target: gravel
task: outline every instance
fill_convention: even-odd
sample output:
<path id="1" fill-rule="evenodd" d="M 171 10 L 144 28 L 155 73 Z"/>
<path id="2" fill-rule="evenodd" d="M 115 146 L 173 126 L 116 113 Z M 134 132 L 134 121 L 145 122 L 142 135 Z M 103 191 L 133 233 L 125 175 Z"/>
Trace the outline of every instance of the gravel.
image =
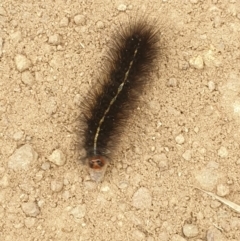
<path id="1" fill-rule="evenodd" d="M 8 166 L 10 169 L 17 170 L 26 170 L 29 168 L 30 164 L 36 162 L 38 157 L 38 154 L 34 151 L 33 147 L 29 144 L 25 144 L 14 152 L 9 158 L 8 161 Z"/>
<path id="2" fill-rule="evenodd" d="M 37 204 L 35 203 L 37 202 L 26 202 L 28 203 L 23 203 L 22 205 L 22 209 L 24 213 L 28 216 L 35 217 L 38 215 L 39 215 L 40 211 L 40 210 Z"/>
<path id="3" fill-rule="evenodd" d="M 192 224 L 185 224 L 183 227 L 183 232 L 186 237 L 191 238 L 196 237 L 198 235 L 199 231 L 197 226 Z"/>
<path id="4" fill-rule="evenodd" d="M 228 186 L 224 184 L 218 184 L 217 187 L 217 195 L 221 197 L 227 196 L 230 192 L 229 186 Z"/>
<path id="5" fill-rule="evenodd" d="M 56 150 L 55 149 L 49 157 L 48 156 L 49 161 L 57 165 L 57 166 L 61 166 L 65 164 L 66 160 L 64 153 L 61 150 L 57 149 Z"/>
<path id="6" fill-rule="evenodd" d="M 15 61 L 16 67 L 19 72 L 22 72 L 30 68 L 31 64 L 32 65 L 30 60 L 25 56 L 20 54 L 18 54 L 17 56 L 16 54 Z"/>
<path id="7" fill-rule="evenodd" d="M 151 207 L 152 199 L 152 197 L 150 191 L 146 188 L 144 187 L 140 187 L 134 194 L 132 200 L 132 204 L 135 208 L 140 209 L 146 209 Z"/>
<path id="8" fill-rule="evenodd" d="M 22 74 L 22 81 L 25 85 L 32 86 L 35 82 L 35 78 L 30 71 L 24 71 Z"/>

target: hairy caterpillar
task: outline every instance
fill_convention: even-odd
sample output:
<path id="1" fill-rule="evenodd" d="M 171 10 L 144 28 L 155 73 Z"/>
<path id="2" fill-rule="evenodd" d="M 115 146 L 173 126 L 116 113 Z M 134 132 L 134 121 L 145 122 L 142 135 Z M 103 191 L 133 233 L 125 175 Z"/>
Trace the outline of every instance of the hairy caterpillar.
<path id="1" fill-rule="evenodd" d="M 111 147 L 117 143 L 119 134 L 124 122 L 129 116 L 131 108 L 133 105 L 145 84 L 148 80 L 148 76 L 153 69 L 154 62 L 158 53 L 158 32 L 153 25 L 148 24 L 146 20 L 139 20 L 125 28 L 122 27 L 118 33 L 114 36 L 112 48 L 110 48 L 106 64 L 102 75 L 102 79 L 100 83 L 96 83 L 96 87 L 89 94 L 85 100 L 83 111 L 84 117 L 83 122 L 86 126 L 83 130 L 83 136 L 84 140 L 83 145 L 87 154 L 86 158 L 92 180 L 100 181 L 104 174 L 108 163 L 110 159 L 109 154 Z"/>

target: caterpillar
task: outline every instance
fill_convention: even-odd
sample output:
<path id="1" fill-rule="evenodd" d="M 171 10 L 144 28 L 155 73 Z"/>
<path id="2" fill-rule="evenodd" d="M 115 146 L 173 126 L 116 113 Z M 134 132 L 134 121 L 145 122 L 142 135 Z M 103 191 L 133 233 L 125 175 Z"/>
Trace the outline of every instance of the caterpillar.
<path id="1" fill-rule="evenodd" d="M 126 27 L 121 27 L 119 31 L 112 38 L 113 42 L 108 53 L 106 64 L 101 74 L 101 81 L 96 83 L 96 87 L 91 90 L 84 101 L 83 116 L 83 122 L 85 127 L 83 130 L 83 146 L 86 151 L 86 155 L 85 159 L 89 168 L 89 172 L 92 179 L 96 181 L 102 180 L 108 164 L 111 159 L 111 149 L 116 145 L 119 140 L 121 129 L 128 118 L 133 107 L 144 86 L 148 81 L 150 72 L 153 71 L 154 64 L 159 50 L 158 44 L 159 40 L 158 31 L 155 26 L 151 25 L 145 20 L 138 20 Z"/>

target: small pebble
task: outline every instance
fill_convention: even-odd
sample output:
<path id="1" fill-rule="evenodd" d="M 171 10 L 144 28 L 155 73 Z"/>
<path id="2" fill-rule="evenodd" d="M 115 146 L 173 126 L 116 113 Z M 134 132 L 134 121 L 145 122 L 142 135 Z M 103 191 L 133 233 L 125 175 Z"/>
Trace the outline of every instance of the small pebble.
<path id="1" fill-rule="evenodd" d="M 180 135 L 176 136 L 175 140 L 177 144 L 183 144 L 185 141 L 185 139 L 183 135 L 181 133 Z"/>
<path id="2" fill-rule="evenodd" d="M 194 130 L 195 133 L 198 133 L 199 132 L 199 128 L 197 127 L 195 127 Z"/>
<path id="3" fill-rule="evenodd" d="M 60 192 L 63 188 L 63 181 L 61 180 L 55 180 L 51 181 L 51 190 L 54 192 Z"/>
<path id="4" fill-rule="evenodd" d="M 24 213 L 28 216 L 35 217 L 40 213 L 40 210 L 37 204 L 35 203 L 37 202 L 26 202 L 28 203 L 23 203 L 22 205 L 22 209 Z"/>
<path id="5" fill-rule="evenodd" d="M 225 237 L 224 236 L 221 231 L 215 228 L 211 228 L 213 229 L 209 229 L 207 232 L 206 239 L 208 241 L 226 241 Z"/>
<path id="6" fill-rule="evenodd" d="M 13 136 L 14 141 L 18 141 L 21 140 L 24 136 L 24 132 L 22 131 L 17 131 L 19 132 L 15 132 Z"/>
<path id="7" fill-rule="evenodd" d="M 83 15 L 79 14 L 74 16 L 74 21 L 76 25 L 85 25 L 86 23 L 86 17 Z"/>
<path id="8" fill-rule="evenodd" d="M 22 74 L 22 82 L 26 85 L 31 86 L 35 83 L 35 79 L 33 75 L 32 75 L 30 71 L 24 71 Z"/>
<path id="9" fill-rule="evenodd" d="M 210 206 L 215 209 L 216 208 L 220 207 L 221 206 L 221 202 L 220 202 L 216 200 L 212 200 L 211 203 L 211 205 Z"/>
<path id="10" fill-rule="evenodd" d="M 190 161 L 192 156 L 191 154 L 191 150 L 187 150 L 183 153 L 182 157 L 185 159 L 183 160 Z"/>
<path id="11" fill-rule="evenodd" d="M 170 87 L 176 87 L 178 83 L 178 82 L 176 78 L 170 78 L 167 83 L 167 86 Z"/>
<path id="12" fill-rule="evenodd" d="M 202 189 L 209 191 L 212 191 L 216 186 L 218 182 L 218 180 L 220 176 L 218 173 L 218 163 L 212 161 L 208 163 L 208 165 L 201 170 L 197 172 L 195 177 L 199 183 Z"/>
<path id="13" fill-rule="evenodd" d="M 134 230 L 132 233 L 132 235 L 135 241 L 136 240 L 145 240 L 145 236 L 146 237 L 144 233 L 139 230 Z"/>
<path id="14" fill-rule="evenodd" d="M 193 67 L 200 70 L 201 68 L 202 70 L 204 66 L 203 59 L 200 55 L 195 58 L 190 59 L 189 64 Z"/>
<path id="15" fill-rule="evenodd" d="M 42 169 L 45 170 L 45 171 L 50 169 L 50 163 L 48 162 L 44 162 L 41 166 Z"/>
<path id="16" fill-rule="evenodd" d="M 216 58 L 214 55 L 213 49 L 212 51 L 211 49 L 205 53 L 204 58 L 204 62 L 206 66 L 211 67 L 215 67 L 213 66 L 217 67 L 221 66 L 221 60 Z M 219 19 L 221 22 L 220 18 L 217 17 L 213 20 L 215 20 L 215 24 L 219 25 L 220 24 L 222 23 L 219 23 Z"/>
<path id="17" fill-rule="evenodd" d="M 67 27 L 69 23 L 69 19 L 67 17 L 63 17 L 65 18 L 62 18 L 59 24 L 60 27 Z"/>
<path id="18" fill-rule="evenodd" d="M 61 40 L 62 40 L 61 36 L 58 34 L 53 34 L 55 35 L 51 35 L 48 40 L 48 43 L 52 45 L 56 46 L 60 44 L 61 44 Z"/>
<path id="19" fill-rule="evenodd" d="M 56 150 L 55 149 L 49 157 L 48 156 L 49 161 L 57 165 L 57 166 L 61 166 L 65 164 L 66 160 L 65 156 L 61 150 L 57 149 Z"/>
<path id="20" fill-rule="evenodd" d="M 27 228 L 31 228 L 35 225 L 36 221 L 36 218 L 30 217 L 26 217 L 26 220 L 25 218 L 24 223 Z"/>
<path id="21" fill-rule="evenodd" d="M 41 170 L 37 172 L 35 176 L 34 180 L 38 182 L 41 181 L 44 175 L 44 171 L 42 170 Z"/>
<path id="22" fill-rule="evenodd" d="M 9 178 L 7 174 L 3 174 L 5 175 L 0 179 L 0 186 L 1 188 L 5 188 L 9 186 Z"/>
<path id="23" fill-rule="evenodd" d="M 210 91 L 211 92 L 215 90 L 216 86 L 214 82 L 213 81 L 209 81 L 208 83 L 208 87 Z"/>
<path id="24" fill-rule="evenodd" d="M 120 189 L 124 189 L 128 187 L 128 182 L 126 181 L 120 181 L 118 185 L 118 186 Z"/>
<path id="25" fill-rule="evenodd" d="M 196 226 L 192 224 L 185 224 L 183 227 L 183 232 L 186 237 L 191 238 L 192 238 L 198 235 L 199 232 L 197 226 Z"/>
<path id="26" fill-rule="evenodd" d="M 51 97 L 49 98 L 48 99 L 48 100 L 45 105 L 45 112 L 50 115 L 52 115 L 56 113 L 58 105 L 57 104 L 57 99 L 54 98 L 56 97 Z"/>
<path id="27" fill-rule="evenodd" d="M 85 216 L 86 212 L 86 205 L 84 204 L 77 206 L 71 209 L 73 210 L 70 211 L 70 215 L 71 214 L 75 217 L 73 218 L 79 219 L 83 218 Z"/>
<path id="28" fill-rule="evenodd" d="M 167 157 L 164 153 L 160 153 L 162 154 L 154 155 L 153 160 L 156 164 L 158 164 L 160 171 L 164 171 L 168 169 L 169 165 L 168 167 L 168 161 Z"/>
<path id="29" fill-rule="evenodd" d="M 31 64 L 31 61 L 27 59 L 27 57 L 23 55 L 19 54 L 17 56 L 16 54 L 15 61 L 16 67 L 19 72 L 22 72 L 30 68 Z"/>
<path id="30" fill-rule="evenodd" d="M 29 200 L 29 196 L 26 194 L 24 193 L 20 195 L 20 200 L 23 202 L 27 202 Z"/>
<path id="31" fill-rule="evenodd" d="M 169 239 L 169 234 L 167 232 L 163 231 L 164 232 L 160 232 L 158 236 L 158 240 L 164 241 L 168 241 Z"/>
<path id="32" fill-rule="evenodd" d="M 38 155 L 34 150 L 31 145 L 27 144 L 22 146 L 13 153 L 9 158 L 8 162 L 8 166 L 10 169 L 17 170 L 27 170 L 30 164 L 37 161 Z"/>
<path id="33" fill-rule="evenodd" d="M 14 32 L 10 34 L 10 38 L 14 44 L 18 43 L 22 41 L 22 35 L 21 31 L 17 31 L 15 32 Z"/>
<path id="34" fill-rule="evenodd" d="M 218 184 L 217 187 L 217 195 L 221 197 L 227 196 L 230 192 L 229 186 L 228 186 L 224 184 Z"/>
<path id="35" fill-rule="evenodd" d="M 226 158 L 228 155 L 228 149 L 227 151 L 226 147 L 221 146 L 219 150 L 218 151 L 218 156 L 220 156 L 222 158 Z"/>
<path id="36" fill-rule="evenodd" d="M 151 207 L 152 199 L 151 193 L 150 192 L 147 188 L 143 187 L 140 187 L 134 194 L 132 200 L 132 204 L 135 208 L 142 209 L 146 209 Z"/>
<path id="37" fill-rule="evenodd" d="M 104 23 L 102 21 L 98 21 L 96 24 L 97 28 L 99 29 L 103 29 L 104 27 Z"/>
<path id="38" fill-rule="evenodd" d="M 119 4 L 117 8 L 118 11 L 122 11 L 122 12 L 126 11 L 127 7 L 125 4 Z"/>

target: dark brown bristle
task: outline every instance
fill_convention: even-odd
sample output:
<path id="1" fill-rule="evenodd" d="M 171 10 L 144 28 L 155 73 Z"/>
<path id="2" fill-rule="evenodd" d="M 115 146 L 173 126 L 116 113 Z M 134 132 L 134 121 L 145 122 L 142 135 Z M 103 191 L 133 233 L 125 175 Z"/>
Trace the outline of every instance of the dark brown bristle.
<path id="1" fill-rule="evenodd" d="M 153 63 L 158 53 L 158 45 L 157 47 L 158 37 L 157 32 L 152 26 L 140 21 L 124 29 L 114 37 L 113 47 L 109 50 L 108 60 L 101 83 L 96 83 L 96 88 L 90 92 L 90 98 L 86 100 L 87 104 L 84 111 L 85 121 L 86 127 L 84 131 L 84 147 L 87 152 L 87 158 L 91 161 L 90 168 L 97 169 L 101 168 L 101 156 L 107 156 L 107 150 L 111 148 L 109 143 L 116 143 L 121 129 L 130 112 L 131 108 L 148 79 L 148 75 L 152 71 Z M 100 163 L 93 161 L 95 157 L 99 157 Z"/>

